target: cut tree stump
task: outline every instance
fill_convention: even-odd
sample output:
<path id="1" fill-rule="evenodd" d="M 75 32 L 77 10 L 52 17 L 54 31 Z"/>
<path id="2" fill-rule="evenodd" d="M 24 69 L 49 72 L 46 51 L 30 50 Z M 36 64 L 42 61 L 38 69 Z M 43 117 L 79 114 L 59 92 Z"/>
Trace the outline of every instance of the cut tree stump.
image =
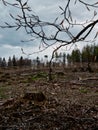
<path id="1" fill-rule="evenodd" d="M 35 92 L 26 92 L 23 97 L 23 99 L 31 100 L 41 102 L 45 100 L 46 100 L 46 98 L 44 94 L 42 92 L 38 91 L 33 91 Z"/>

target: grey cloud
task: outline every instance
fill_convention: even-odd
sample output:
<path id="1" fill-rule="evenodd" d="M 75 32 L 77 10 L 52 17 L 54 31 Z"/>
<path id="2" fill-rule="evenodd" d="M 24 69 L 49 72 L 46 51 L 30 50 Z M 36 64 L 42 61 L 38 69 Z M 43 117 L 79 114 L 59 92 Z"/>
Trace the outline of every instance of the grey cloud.
<path id="1" fill-rule="evenodd" d="M 36 46 L 40 45 L 38 40 L 33 41 L 29 43 L 23 43 L 19 42 L 22 40 L 26 40 L 30 38 L 25 32 L 23 29 L 22 31 L 22 29 L 17 32 L 16 33 L 15 29 L 9 30 L 11 29 L 0 29 L 0 45 L 4 45 L 8 44 L 14 47 L 13 51 L 11 51 L 11 48 L 7 48 L 3 46 L 0 47 L 4 49 L 0 49 L 0 54 L 2 54 L 2 55 L 6 53 L 8 56 L 8 54 L 10 55 L 15 52 L 16 53 L 20 51 L 21 54 L 21 51 L 15 48 L 15 46 L 18 46 L 26 48 L 26 47 L 30 49 L 30 47 L 35 47 L 37 50 Z M 49 21 L 54 21 L 55 18 L 59 16 L 60 16 L 61 12 L 60 8 L 59 10 L 59 6 L 65 7 L 64 1 L 65 3 L 65 0 L 29 0 L 29 3 L 28 3 L 31 7 L 34 13 L 39 16 L 42 20 Z M 77 22 L 83 22 L 85 20 L 90 18 L 93 14 L 94 10 L 92 8 L 90 12 L 89 11 L 85 11 L 86 9 L 86 7 L 85 6 L 81 7 L 78 3 L 75 8 L 74 3 L 72 6 L 71 4 L 72 10 L 72 14 L 74 17 L 74 21 L 76 18 Z M 12 23 L 14 22 L 10 20 L 9 15 L 9 11 L 11 14 L 11 12 L 15 14 L 19 14 L 20 12 L 20 11 L 11 7 L 10 6 L 6 8 L 3 4 L 0 3 L 0 24 L 3 24 L 4 21 L 7 21 Z M 76 34 L 77 34 L 80 28 L 81 27 L 77 27 L 73 29 L 73 33 Z M 50 28 L 48 28 L 47 34 L 47 36 L 49 31 L 50 33 L 52 29 Z M 63 38 L 67 39 L 66 38 L 63 34 L 59 36 Z M 12 2 L 12 0 L 7 0 L 10 2 Z M 95 0 L 94 0 L 95 2 L 97 1 Z M 74 1 L 76 0 L 71 0 Z M 89 0 L 84 0 L 87 1 Z M 24 1 L 26 0 L 22 0 Z M 92 37 L 91 35 L 90 37 Z M 5 48 L 5 52 L 4 50 Z"/>

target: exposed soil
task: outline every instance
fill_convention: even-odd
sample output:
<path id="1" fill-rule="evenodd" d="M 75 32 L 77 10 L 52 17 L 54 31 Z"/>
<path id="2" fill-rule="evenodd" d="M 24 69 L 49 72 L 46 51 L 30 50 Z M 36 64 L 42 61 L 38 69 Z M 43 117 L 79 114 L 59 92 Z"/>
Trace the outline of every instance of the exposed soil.
<path id="1" fill-rule="evenodd" d="M 39 70 L 34 71 L 30 69 L 3 69 L 5 70 L 0 70 L 0 130 L 98 130 L 98 73 L 78 72 L 65 71 L 64 74 L 58 73 L 53 73 L 53 81 L 49 82 L 47 79 L 47 72 L 46 70 L 42 71 L 37 71 Z M 35 95 L 29 98 L 28 93 L 34 94 Z M 41 94 L 44 95 L 42 99 Z"/>

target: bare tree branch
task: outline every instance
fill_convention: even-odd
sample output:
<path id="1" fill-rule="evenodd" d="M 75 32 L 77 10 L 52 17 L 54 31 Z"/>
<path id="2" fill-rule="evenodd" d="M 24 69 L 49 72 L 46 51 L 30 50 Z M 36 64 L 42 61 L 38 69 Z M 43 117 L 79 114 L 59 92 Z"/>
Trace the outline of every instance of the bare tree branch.
<path id="1" fill-rule="evenodd" d="M 29 41 L 31 41 L 35 39 L 40 39 L 40 43 L 46 46 L 41 50 L 38 52 L 43 51 L 51 46 L 56 44 L 57 43 L 62 43 L 56 47 L 52 53 L 52 56 L 50 62 L 50 66 L 55 53 L 57 51 L 61 48 L 70 44 L 74 44 L 77 42 L 81 41 L 85 41 L 87 38 L 91 33 L 95 26 L 98 22 L 98 19 L 96 18 L 97 14 L 97 11 L 93 9 L 98 9 L 98 4 L 97 0 L 95 1 L 97 2 L 93 3 L 91 1 L 86 2 L 83 0 L 66 0 L 65 3 L 65 7 L 59 6 L 59 7 L 61 11 L 61 15 L 62 19 L 60 19 L 57 15 L 57 18 L 53 20 L 53 22 L 46 21 L 42 21 L 39 17 L 33 13 L 30 7 L 29 5 L 28 7 L 28 0 L 24 2 L 21 0 L 17 0 L 13 3 L 14 2 L 7 2 L 7 0 L 1 0 L 5 6 L 9 6 L 8 5 L 18 9 L 21 11 L 21 14 L 17 14 L 16 16 L 12 13 L 9 14 L 10 16 L 14 21 L 14 25 L 8 24 L 10 23 L 5 22 L 5 25 L 1 25 L 0 27 L 3 28 L 14 28 L 18 31 L 20 28 L 24 28 L 27 34 L 31 36 L 31 40 L 29 38 Z M 72 3 L 73 3 L 75 7 L 78 3 L 79 4 L 82 6 L 86 7 L 86 12 L 87 10 L 89 14 L 91 10 L 91 7 L 94 11 L 93 16 L 87 20 L 81 23 L 78 23 L 75 19 L 72 12 Z M 48 34 L 46 33 L 45 28 L 48 30 L 50 28 L 54 29 L 54 33 Z M 74 29 L 80 27 L 80 30 L 76 33 L 74 33 Z M 65 35 L 65 40 L 63 37 L 61 34 L 62 33 Z M 97 31 L 94 37 L 95 39 L 98 33 Z M 60 35 L 62 36 L 60 37 L 59 37 Z M 31 55 L 30 53 L 29 55 Z M 93 39 L 92 40 L 93 42 Z"/>

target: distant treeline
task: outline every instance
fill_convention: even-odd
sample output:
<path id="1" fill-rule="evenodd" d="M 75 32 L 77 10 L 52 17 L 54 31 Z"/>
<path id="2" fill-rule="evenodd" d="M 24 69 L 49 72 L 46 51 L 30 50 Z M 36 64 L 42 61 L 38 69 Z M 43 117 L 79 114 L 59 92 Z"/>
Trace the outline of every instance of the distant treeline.
<path id="1" fill-rule="evenodd" d="M 57 66 L 62 65 L 64 66 L 66 63 L 69 64 L 74 63 L 72 64 L 77 63 L 82 63 L 86 62 L 87 63 L 94 62 L 98 62 L 98 45 L 92 44 L 94 45 L 88 45 L 84 46 L 82 50 L 80 52 L 80 49 L 77 49 L 77 48 L 73 50 L 70 54 L 66 54 L 66 52 L 62 52 L 64 53 L 60 52 L 60 53 L 56 52 L 54 56 L 53 62 L 53 66 Z M 38 67 L 38 68 L 42 66 L 45 67 L 43 66 L 48 66 L 49 64 L 48 55 L 44 55 L 43 58 L 44 56 L 44 60 L 41 59 L 41 61 L 39 57 L 36 57 L 36 59 L 30 60 L 32 59 L 24 58 L 21 56 L 20 58 L 16 58 L 15 55 L 11 58 L 10 56 L 7 62 L 5 58 L 0 58 L 0 67 L 7 67 L 20 66 L 18 67 L 27 66 L 32 66 L 30 65 L 34 66 Z"/>
<path id="2" fill-rule="evenodd" d="M 55 61 L 58 61 L 59 63 L 59 61 L 63 63 L 64 65 L 65 61 L 68 61 L 66 62 L 70 64 L 71 63 L 75 64 L 73 63 L 81 63 L 79 62 L 83 63 L 86 62 L 87 63 L 94 62 L 98 62 L 98 45 L 94 45 L 96 44 L 92 45 L 88 45 L 84 46 L 82 50 L 75 48 L 70 54 L 66 54 L 66 52 L 62 53 L 58 53 L 56 52 L 54 57 Z"/>
<path id="3" fill-rule="evenodd" d="M 73 50 L 72 53 L 67 55 L 67 57 L 68 63 L 73 62 L 73 63 L 78 62 L 98 62 L 98 45 L 92 44 L 94 45 L 87 45 L 83 47 L 82 51 L 81 51 L 78 49 Z"/>
<path id="4" fill-rule="evenodd" d="M 22 55 L 19 59 L 14 56 L 16 55 L 13 55 L 12 59 L 10 56 L 7 62 L 5 58 L 0 58 L 0 67 L 11 67 L 20 66 L 18 67 L 27 66 L 31 66 L 31 59 L 25 58 L 22 57 Z"/>

